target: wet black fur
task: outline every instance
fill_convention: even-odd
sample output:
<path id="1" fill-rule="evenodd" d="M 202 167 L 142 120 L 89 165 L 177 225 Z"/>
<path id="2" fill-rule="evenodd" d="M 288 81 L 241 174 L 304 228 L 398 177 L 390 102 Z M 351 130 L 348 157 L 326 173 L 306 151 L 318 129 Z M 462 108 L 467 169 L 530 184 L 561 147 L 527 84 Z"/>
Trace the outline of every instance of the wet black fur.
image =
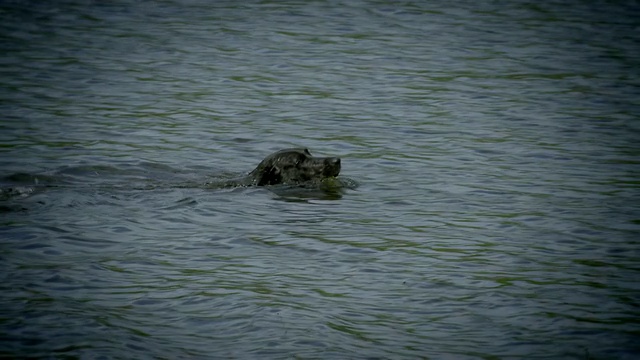
<path id="1" fill-rule="evenodd" d="M 266 157 L 249 175 L 255 185 L 259 186 L 283 184 L 300 184 L 308 182 L 320 181 L 325 178 L 338 176 L 341 166 L 340 159 L 336 157 L 321 158 L 312 156 L 307 148 L 294 148 L 290 149 L 281 150 Z"/>

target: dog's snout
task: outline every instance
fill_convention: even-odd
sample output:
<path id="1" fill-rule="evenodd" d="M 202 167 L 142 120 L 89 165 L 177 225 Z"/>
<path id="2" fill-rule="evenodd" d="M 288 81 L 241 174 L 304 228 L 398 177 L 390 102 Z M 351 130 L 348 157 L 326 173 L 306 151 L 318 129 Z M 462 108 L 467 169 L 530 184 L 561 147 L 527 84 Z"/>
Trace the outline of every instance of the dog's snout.
<path id="1" fill-rule="evenodd" d="M 332 158 L 328 158 L 325 160 L 327 164 L 335 166 L 340 166 L 340 162 L 341 162 L 340 158 L 335 158 L 336 157 Z"/>
<path id="2" fill-rule="evenodd" d="M 332 158 L 326 158 L 325 161 L 325 166 L 324 175 L 327 176 L 338 176 L 339 173 L 341 169 L 341 162 L 340 158 L 334 157 Z"/>

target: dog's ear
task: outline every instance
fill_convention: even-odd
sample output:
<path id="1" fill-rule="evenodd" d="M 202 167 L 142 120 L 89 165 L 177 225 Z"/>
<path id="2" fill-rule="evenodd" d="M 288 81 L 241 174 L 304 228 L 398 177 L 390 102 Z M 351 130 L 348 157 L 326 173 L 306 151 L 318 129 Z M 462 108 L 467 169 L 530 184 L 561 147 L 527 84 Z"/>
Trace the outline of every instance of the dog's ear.
<path id="1" fill-rule="evenodd" d="M 264 168 L 260 175 L 260 177 L 257 183 L 258 186 L 273 185 L 280 184 L 282 181 L 282 176 L 280 171 L 277 167 L 273 166 L 269 166 Z"/>

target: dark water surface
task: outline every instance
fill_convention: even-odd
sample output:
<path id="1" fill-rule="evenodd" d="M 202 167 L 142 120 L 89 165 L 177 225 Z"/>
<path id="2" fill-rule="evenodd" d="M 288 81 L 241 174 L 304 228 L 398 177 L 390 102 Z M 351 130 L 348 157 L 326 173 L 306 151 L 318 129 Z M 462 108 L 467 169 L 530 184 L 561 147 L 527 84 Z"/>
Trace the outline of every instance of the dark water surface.
<path id="1" fill-rule="evenodd" d="M 212 359 L 358 358 L 381 359 L 636 359 L 640 353 L 640 4 L 636 1 L 420 1 L 179 1 L 99 2 L 75 1 L 3 1 L 0 10 L 0 357 Z M 345 186 L 335 191 L 208 186 L 214 181 L 247 173 L 270 152 L 292 146 L 307 146 L 318 156 L 341 156 Z"/>

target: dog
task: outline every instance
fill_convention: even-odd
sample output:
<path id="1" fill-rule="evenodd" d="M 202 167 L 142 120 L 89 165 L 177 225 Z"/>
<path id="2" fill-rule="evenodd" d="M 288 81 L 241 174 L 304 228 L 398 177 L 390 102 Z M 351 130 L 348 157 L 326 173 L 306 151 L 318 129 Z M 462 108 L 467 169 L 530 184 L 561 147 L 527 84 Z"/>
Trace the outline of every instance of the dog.
<path id="1" fill-rule="evenodd" d="M 248 176 L 253 184 L 259 186 L 276 185 L 280 184 L 291 185 L 319 182 L 326 178 L 335 177 L 339 174 L 341 167 L 341 162 L 340 158 L 334 157 L 321 158 L 312 156 L 308 149 L 304 148 L 293 148 L 278 151 L 266 157 Z"/>

